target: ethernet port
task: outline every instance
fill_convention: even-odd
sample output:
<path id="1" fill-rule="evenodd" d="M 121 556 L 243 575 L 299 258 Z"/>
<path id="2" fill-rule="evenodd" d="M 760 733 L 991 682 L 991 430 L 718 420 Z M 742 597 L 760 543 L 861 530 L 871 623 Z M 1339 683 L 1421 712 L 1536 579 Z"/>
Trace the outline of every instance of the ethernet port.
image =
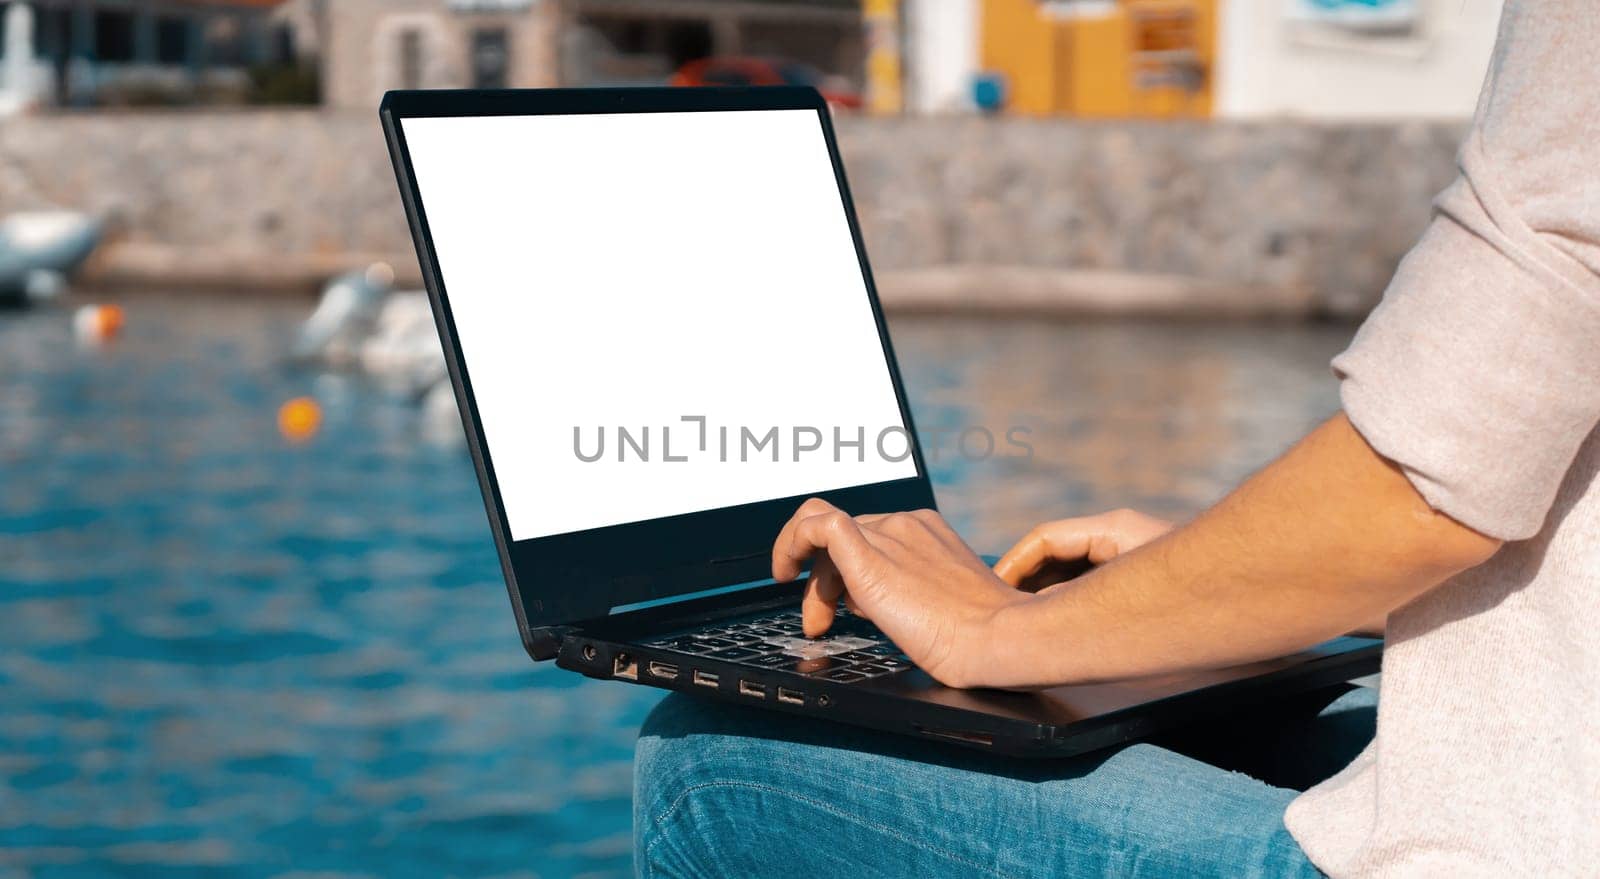
<path id="1" fill-rule="evenodd" d="M 613 678 L 636 681 L 638 677 L 638 662 L 628 653 L 616 653 L 613 658 Z"/>

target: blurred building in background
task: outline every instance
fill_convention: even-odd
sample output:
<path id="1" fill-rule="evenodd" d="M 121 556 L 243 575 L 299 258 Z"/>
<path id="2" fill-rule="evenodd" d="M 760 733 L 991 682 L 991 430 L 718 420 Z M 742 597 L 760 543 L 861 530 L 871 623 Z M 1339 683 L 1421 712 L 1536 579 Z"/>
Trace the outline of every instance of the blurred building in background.
<path id="1" fill-rule="evenodd" d="M 1299 117 L 1349 120 L 1466 118 L 1472 114 L 1492 50 L 1502 5 L 1501 0 L 1225 0 L 1217 34 L 1219 46 L 1214 108 L 1220 117 Z"/>
<path id="2" fill-rule="evenodd" d="M 255 89 L 272 86 L 251 74 L 277 65 L 291 66 L 297 55 L 294 29 L 273 15 L 279 0 L 11 0 L 0 3 L 0 42 L 5 60 L 0 61 L 0 84 L 11 101 L 62 106 L 181 103 L 219 98 L 247 100 Z"/>
<path id="3" fill-rule="evenodd" d="M 87 271 L 97 282 L 134 287 L 309 289 L 350 268 L 383 260 L 413 284 L 416 264 L 372 111 L 386 88 L 815 84 L 841 114 L 839 132 L 865 237 L 896 301 L 996 303 L 1006 297 L 1100 309 L 1162 307 L 1258 314 L 1358 314 L 1369 308 L 1427 220 L 1429 199 L 1455 176 L 1454 154 L 1489 58 L 1502 0 L 27 0 L 0 0 L 8 30 L 0 39 L 0 211 L 63 210 L 118 222 Z M 323 112 L 82 113 L 105 105 L 322 104 Z"/>
<path id="4" fill-rule="evenodd" d="M 1229 117 L 1296 116 L 1325 119 L 1456 118 L 1470 115 L 1493 42 L 1501 0 L 978 0 L 978 60 L 972 77 L 992 80 L 1000 106 L 1011 113 L 1096 117 Z M 958 63 L 955 53 L 945 53 L 945 63 Z"/>
<path id="5" fill-rule="evenodd" d="M 384 91 L 391 89 L 545 87 L 558 84 L 556 47 L 561 10 L 554 4 L 535 0 L 320 0 L 318 14 L 312 16 L 320 29 L 324 101 L 332 107 L 373 109 Z"/>
<path id="6" fill-rule="evenodd" d="M 1211 114 L 1213 69 L 1215 64 L 1217 0 L 1072 0 L 1063 3 L 1034 0 L 983 0 L 981 62 L 984 73 L 997 76 L 1003 90 L 1005 109 L 1019 113 L 1091 116 L 1203 116 Z"/>
<path id="7" fill-rule="evenodd" d="M 332 105 L 370 108 L 385 89 L 422 88 L 661 85 L 682 74 L 706 85 L 776 84 L 767 78 L 821 85 L 831 76 L 841 79 L 835 91 L 852 90 L 861 77 L 863 41 L 859 0 L 405 0 L 324 0 L 326 100 Z"/>
<path id="8" fill-rule="evenodd" d="M 1502 0 L 26 0 L 1 0 L 0 103 L 70 106 L 182 103 L 321 103 L 334 108 L 370 109 L 387 88 L 815 84 L 838 109 L 865 108 L 877 114 L 990 112 L 1096 118 L 1304 117 L 1314 119 L 1461 118 L 1470 114 L 1492 44 Z"/>

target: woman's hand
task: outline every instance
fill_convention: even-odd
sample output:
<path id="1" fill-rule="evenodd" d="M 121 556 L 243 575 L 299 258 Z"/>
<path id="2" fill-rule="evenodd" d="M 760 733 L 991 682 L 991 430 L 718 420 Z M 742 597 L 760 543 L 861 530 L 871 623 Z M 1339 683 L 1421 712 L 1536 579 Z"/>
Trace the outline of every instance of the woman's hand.
<path id="1" fill-rule="evenodd" d="M 1038 525 L 1011 548 L 994 567 L 996 575 L 1011 586 L 1031 592 L 1067 579 L 1082 571 L 1072 569 L 1071 563 L 1084 561 L 1097 566 L 1166 534 L 1174 524 L 1126 508 L 1092 516 L 1059 520 Z"/>
<path id="2" fill-rule="evenodd" d="M 841 597 L 856 612 L 872 621 L 923 670 L 947 686 L 985 686 L 987 667 L 993 654 L 994 617 L 1001 608 L 1035 599 L 1001 581 L 936 512 L 929 510 L 853 517 L 821 499 L 807 500 L 780 532 L 773 550 L 773 577 L 782 583 L 796 578 L 806 560 L 814 560 L 802 605 L 804 631 L 813 638 L 827 632 Z"/>

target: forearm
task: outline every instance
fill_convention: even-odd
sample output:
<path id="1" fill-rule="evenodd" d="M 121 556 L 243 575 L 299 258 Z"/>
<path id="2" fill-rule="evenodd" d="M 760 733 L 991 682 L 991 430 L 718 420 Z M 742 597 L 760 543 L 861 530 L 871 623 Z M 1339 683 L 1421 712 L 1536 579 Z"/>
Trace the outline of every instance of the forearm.
<path id="1" fill-rule="evenodd" d="M 1057 585 L 997 613 L 991 629 L 993 664 L 981 685 L 1024 686 L 1123 678 L 1231 664 L 1281 655 L 1370 624 L 1456 573 L 1484 561 L 1499 544 L 1430 509 L 1398 469 L 1376 455 L 1342 415 L 1331 420 L 1193 522 L 1078 579 Z"/>

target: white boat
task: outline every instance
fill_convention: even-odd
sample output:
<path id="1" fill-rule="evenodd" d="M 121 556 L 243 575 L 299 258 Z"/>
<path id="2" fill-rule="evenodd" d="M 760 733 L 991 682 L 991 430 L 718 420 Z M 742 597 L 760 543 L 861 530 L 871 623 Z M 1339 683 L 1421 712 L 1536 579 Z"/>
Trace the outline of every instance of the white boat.
<path id="1" fill-rule="evenodd" d="M 364 373 L 402 396 L 419 401 L 448 376 L 425 292 L 393 290 L 394 272 L 388 265 L 380 263 L 342 275 L 329 282 L 316 309 L 302 325 L 290 351 L 291 362 Z"/>
<path id="2" fill-rule="evenodd" d="M 62 211 L 13 214 L 0 220 L 0 304 L 25 305 L 54 297 L 60 293 L 75 270 L 86 261 L 101 239 L 104 227 L 101 221 L 85 214 Z"/>

